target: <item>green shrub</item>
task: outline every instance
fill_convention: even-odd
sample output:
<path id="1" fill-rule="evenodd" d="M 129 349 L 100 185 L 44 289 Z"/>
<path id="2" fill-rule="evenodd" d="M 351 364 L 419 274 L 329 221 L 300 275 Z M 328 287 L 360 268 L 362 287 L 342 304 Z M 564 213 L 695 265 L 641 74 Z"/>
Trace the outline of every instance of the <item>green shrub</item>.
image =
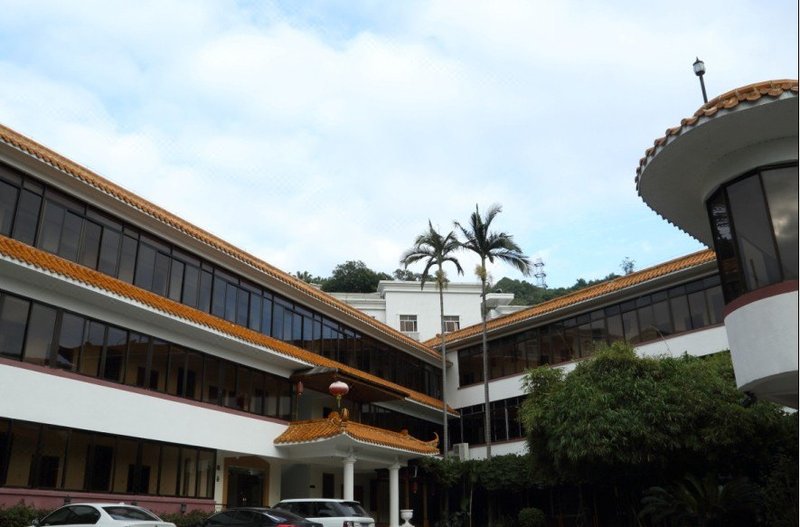
<path id="1" fill-rule="evenodd" d="M 21 502 L 16 505 L 6 508 L 0 506 L 0 527 L 23 527 L 30 526 L 34 519 L 41 518 L 51 511 L 39 509 Z"/>
<path id="2" fill-rule="evenodd" d="M 518 517 L 520 527 L 544 527 L 546 524 L 546 517 L 544 512 L 537 508 L 524 508 L 520 510 Z"/>
<path id="3" fill-rule="evenodd" d="M 178 527 L 196 527 L 198 526 L 213 513 L 200 510 L 193 510 L 184 514 L 178 513 L 171 513 L 157 514 L 165 521 L 174 523 Z"/>

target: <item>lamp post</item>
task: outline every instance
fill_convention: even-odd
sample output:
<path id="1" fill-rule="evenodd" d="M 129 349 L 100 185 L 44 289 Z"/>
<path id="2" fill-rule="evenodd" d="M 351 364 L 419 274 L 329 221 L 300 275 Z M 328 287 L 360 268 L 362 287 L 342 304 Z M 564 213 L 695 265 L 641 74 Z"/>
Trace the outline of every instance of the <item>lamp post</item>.
<path id="1" fill-rule="evenodd" d="M 707 103 L 708 101 L 703 77 L 706 71 L 705 65 L 703 61 L 696 57 L 696 60 L 693 64 L 694 73 L 699 77 L 702 92 L 704 103 Z"/>

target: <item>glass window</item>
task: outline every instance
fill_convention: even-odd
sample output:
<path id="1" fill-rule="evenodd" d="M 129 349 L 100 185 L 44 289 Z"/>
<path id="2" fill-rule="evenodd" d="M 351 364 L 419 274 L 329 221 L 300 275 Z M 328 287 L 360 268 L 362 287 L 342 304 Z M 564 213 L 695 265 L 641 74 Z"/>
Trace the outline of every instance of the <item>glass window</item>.
<path id="1" fill-rule="evenodd" d="M 706 298 L 709 309 L 709 324 L 718 324 L 723 322 L 723 316 L 722 316 L 724 305 L 723 295 L 721 286 L 717 285 L 706 290 Z"/>
<path id="2" fill-rule="evenodd" d="M 133 482 L 138 463 L 137 456 L 138 458 L 139 441 L 127 438 L 119 438 L 117 441 L 114 464 L 112 491 L 120 493 L 131 492 L 130 488 Z"/>
<path id="3" fill-rule="evenodd" d="M 125 384 L 142 387 L 147 386 L 146 379 L 150 349 L 150 339 L 148 336 L 133 332 L 131 332 L 129 338 L 127 360 L 125 370 Z"/>
<path id="4" fill-rule="evenodd" d="M 184 265 L 182 262 L 173 259 L 171 263 L 169 286 L 169 298 L 180 303 L 182 296 L 182 285 L 184 273 Z"/>
<path id="5" fill-rule="evenodd" d="M 85 320 L 81 317 L 68 313 L 64 313 L 62 317 L 61 327 L 57 352 L 56 367 L 63 369 L 74 371 L 77 366 L 80 354 L 80 350 L 84 339 L 84 330 Z"/>
<path id="6" fill-rule="evenodd" d="M 654 314 L 652 305 L 646 305 L 637 309 L 637 313 L 640 327 L 640 342 L 646 342 L 660 338 L 660 330 L 656 327 Z"/>
<path id="7" fill-rule="evenodd" d="M 619 341 L 624 340 L 624 335 L 622 321 L 620 314 L 610 315 L 606 320 L 607 324 L 608 342 L 611 343 Z"/>
<path id="8" fill-rule="evenodd" d="M 122 244 L 119 262 L 119 271 L 118 278 L 126 282 L 131 283 L 133 282 L 138 243 L 136 239 L 127 234 L 122 237 Z"/>
<path id="9" fill-rule="evenodd" d="M 199 291 L 199 280 L 200 272 L 199 268 L 186 263 L 183 280 L 183 291 L 182 295 L 183 303 L 191 307 L 197 307 Z"/>
<path id="10" fill-rule="evenodd" d="M 784 280 L 798 279 L 798 167 L 794 166 L 764 171 L 762 177 L 771 219 L 773 231 L 778 248 Z"/>
<path id="11" fill-rule="evenodd" d="M 193 497 L 197 495 L 197 485 L 198 481 L 197 476 L 197 449 L 186 447 L 181 448 L 181 458 L 180 463 L 181 475 L 180 496 Z"/>
<path id="12" fill-rule="evenodd" d="M 183 396 L 195 400 L 202 400 L 203 359 L 203 355 L 198 352 L 187 351 L 187 369 L 185 377 L 185 383 L 183 391 Z"/>
<path id="13" fill-rule="evenodd" d="M 167 289 L 170 273 L 170 264 L 171 258 L 167 255 L 161 252 L 157 252 L 156 255 L 153 273 L 153 281 L 151 291 L 162 296 L 167 296 Z"/>
<path id="14" fill-rule="evenodd" d="M 87 456 L 91 447 L 92 441 L 92 435 L 86 432 L 72 430 L 69 435 L 66 466 L 65 469 L 64 488 L 67 490 L 85 490 L 85 477 L 87 470 Z"/>
<path id="15" fill-rule="evenodd" d="M 16 207 L 19 190 L 15 187 L 0 180 L 0 234 L 7 236 L 11 233 L 12 223 Z"/>
<path id="16" fill-rule="evenodd" d="M 144 442 L 142 445 L 141 463 L 137 466 L 138 473 L 129 477 L 130 481 L 129 492 L 134 492 L 154 495 L 158 493 L 158 469 L 160 465 L 161 451 L 160 445 L 156 443 Z M 135 491 L 133 485 L 137 485 Z"/>
<path id="17" fill-rule="evenodd" d="M 121 239 L 121 234 L 107 227 L 102 230 L 101 243 L 99 253 L 99 257 L 97 269 L 103 273 L 112 276 L 117 276 L 117 267 L 119 256 L 119 250 Z"/>
<path id="18" fill-rule="evenodd" d="M 56 310 L 39 304 L 33 304 L 31 308 L 30 320 L 25 341 L 24 360 L 29 363 L 43 365 L 50 365 L 50 355 L 56 319 Z"/>
<path id="19" fill-rule="evenodd" d="M 67 211 L 64 218 L 63 228 L 61 234 L 61 239 L 58 250 L 59 255 L 71 261 L 77 261 L 79 244 L 83 220 L 80 216 L 70 211 Z"/>
<path id="20" fill-rule="evenodd" d="M 40 196 L 29 190 L 23 189 L 21 193 L 18 207 L 16 213 L 12 235 L 13 238 L 29 245 L 34 245 L 42 199 Z"/>
<path id="21" fill-rule="evenodd" d="M 48 252 L 57 254 L 64 220 L 65 208 L 53 202 L 48 200 L 45 204 L 40 237 L 39 238 L 39 247 Z"/>
<path id="22" fill-rule="evenodd" d="M 175 446 L 168 446 L 164 445 L 161 450 L 161 464 L 159 472 L 159 495 L 172 496 L 177 495 L 179 479 L 178 477 L 179 471 L 179 448 Z"/>
<path id="23" fill-rule="evenodd" d="M 80 373 L 94 377 L 97 377 L 100 369 L 101 354 L 104 346 L 106 327 L 104 324 L 94 321 L 90 321 L 87 328 L 86 337 L 81 354 L 79 369 Z"/>
<path id="24" fill-rule="evenodd" d="M 399 315 L 400 331 L 405 332 L 417 332 L 417 315 Z"/>
<path id="25" fill-rule="evenodd" d="M 215 357 L 205 356 L 205 374 L 204 389 L 205 391 L 203 401 L 215 404 L 220 404 L 220 365 L 218 360 Z"/>
<path id="26" fill-rule="evenodd" d="M 706 308 L 704 291 L 697 291 L 688 295 L 688 300 L 691 320 L 692 322 L 692 328 L 696 329 L 704 327 L 708 325 L 709 321 L 708 313 Z"/>
<path id="27" fill-rule="evenodd" d="M 184 396 L 186 368 L 186 359 L 187 361 L 186 350 L 182 347 L 174 344 L 170 346 L 169 355 L 169 376 L 167 384 L 167 393 L 179 396 Z"/>
<path id="28" fill-rule="evenodd" d="M 775 251 L 770 224 L 759 179 L 753 176 L 728 186 L 727 191 L 730 209 L 734 220 L 734 231 L 743 273 L 749 290 L 754 290 L 769 284 L 780 281 L 780 268 Z"/>
<path id="29" fill-rule="evenodd" d="M 630 343 L 633 344 L 637 343 L 641 341 L 637 317 L 637 313 L 634 309 L 623 313 L 622 318 L 625 340 Z"/>
<path id="30" fill-rule="evenodd" d="M 123 369 L 125 358 L 125 351 L 127 347 L 127 331 L 114 327 L 108 327 L 106 345 L 102 370 L 102 377 L 116 382 L 123 382 Z"/>
<path id="31" fill-rule="evenodd" d="M 108 492 L 111 490 L 111 479 L 115 446 L 115 438 L 111 436 L 95 435 L 93 438 L 93 443 L 88 452 L 85 479 L 85 490 L 93 491 Z"/>
<path id="32" fill-rule="evenodd" d="M 2 303 L 0 309 L 0 355 L 17 359 L 21 358 L 29 307 L 29 302 L 25 300 L 9 295 L 4 295 L 0 300 Z"/>
<path id="33" fill-rule="evenodd" d="M 197 488 L 197 497 L 202 498 L 209 498 L 213 497 L 214 482 L 215 470 L 214 472 L 216 458 L 214 452 L 209 450 L 200 449 L 198 453 L 197 476 L 198 483 Z"/>
<path id="34" fill-rule="evenodd" d="M 444 326 L 445 332 L 449 332 L 458 331 L 460 328 L 460 317 L 457 315 L 444 315 Z"/>
<path id="35" fill-rule="evenodd" d="M 202 270 L 200 276 L 200 284 L 197 308 L 204 312 L 210 312 L 211 300 L 212 282 L 213 278 L 211 273 L 205 270 Z"/>
<path id="36" fill-rule="evenodd" d="M 83 230 L 83 239 L 82 239 L 78 263 L 93 269 L 97 269 L 102 230 L 101 226 L 90 221 L 84 221 Z"/>
<path id="37" fill-rule="evenodd" d="M 660 337 L 663 337 L 669 335 L 673 332 L 668 299 L 664 299 L 654 303 L 652 307 L 654 326 Z"/>
<path id="38" fill-rule="evenodd" d="M 225 310 L 226 291 L 227 283 L 219 277 L 215 277 L 213 283 L 213 296 L 212 300 L 211 313 L 216 316 L 221 318 L 225 317 Z"/>
<path id="39" fill-rule="evenodd" d="M 153 284 L 153 278 L 155 270 L 156 250 L 146 244 L 140 243 L 136 263 L 135 277 L 134 284 L 137 286 L 150 291 Z"/>
<path id="40" fill-rule="evenodd" d="M 149 374 L 149 382 L 148 387 L 153 390 L 164 392 L 166 391 L 166 383 L 168 372 L 169 344 L 159 339 L 153 339 L 151 359 L 151 366 Z"/>
<path id="41" fill-rule="evenodd" d="M 31 472 L 33 467 L 37 446 L 39 434 L 39 425 L 32 424 L 15 421 L 11 427 L 10 452 L 8 460 L 8 466 L 6 478 L 6 486 L 13 487 L 29 487 L 31 483 Z"/>
<path id="42" fill-rule="evenodd" d="M 40 488 L 60 488 L 62 484 L 66 455 L 67 438 L 69 434 L 67 430 L 50 426 L 44 426 L 42 430 L 41 443 L 34 476 L 33 486 Z"/>
<path id="43" fill-rule="evenodd" d="M 232 408 L 237 408 L 236 393 L 236 365 L 226 361 L 222 361 L 222 405 Z"/>

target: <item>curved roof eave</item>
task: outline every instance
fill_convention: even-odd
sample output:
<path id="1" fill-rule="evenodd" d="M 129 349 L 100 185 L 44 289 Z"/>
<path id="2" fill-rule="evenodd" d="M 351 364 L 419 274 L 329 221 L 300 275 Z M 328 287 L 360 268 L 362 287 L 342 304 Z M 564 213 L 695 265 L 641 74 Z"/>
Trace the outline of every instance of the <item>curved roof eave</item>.
<path id="1" fill-rule="evenodd" d="M 644 202 L 666 220 L 707 246 L 712 246 L 713 242 L 704 202 L 721 184 L 757 167 L 797 160 L 797 104 L 798 80 L 772 80 L 748 85 L 725 93 L 705 104 L 691 117 L 681 120 L 680 125 L 669 129 L 647 149 L 637 168 L 635 180 L 637 191 Z"/>

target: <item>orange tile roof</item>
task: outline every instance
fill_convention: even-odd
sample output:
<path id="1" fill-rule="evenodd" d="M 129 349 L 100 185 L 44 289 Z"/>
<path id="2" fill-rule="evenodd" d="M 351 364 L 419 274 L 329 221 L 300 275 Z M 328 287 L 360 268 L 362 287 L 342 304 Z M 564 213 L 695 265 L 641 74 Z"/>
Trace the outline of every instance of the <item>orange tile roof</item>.
<path id="1" fill-rule="evenodd" d="M 300 360 L 309 364 L 334 368 L 370 384 L 391 389 L 401 393 L 408 399 L 427 406 L 441 410 L 442 401 L 422 393 L 414 391 L 382 378 L 305 350 L 283 341 L 276 339 L 150 292 L 133 285 L 4 236 L 0 236 L 0 254 L 11 259 L 57 275 L 107 292 L 149 307 L 163 313 L 189 321 L 255 345 L 266 347 L 280 354 Z M 456 412 L 448 407 L 451 412 Z"/>
<path id="2" fill-rule="evenodd" d="M 711 250 L 704 250 L 611 280 L 544 302 L 523 310 L 487 321 L 487 330 L 490 332 L 583 302 L 601 297 L 669 274 L 715 261 L 715 253 Z M 459 342 L 481 333 L 482 329 L 481 324 L 477 324 L 446 334 L 446 344 Z M 437 336 L 424 343 L 434 348 L 441 345 L 441 337 Z"/>
<path id="3" fill-rule="evenodd" d="M 665 135 L 655 140 L 654 145 L 646 150 L 644 157 L 640 159 L 635 180 L 638 189 L 640 176 L 646 166 L 656 155 L 658 148 L 663 147 L 670 137 L 679 135 L 698 124 L 703 117 L 712 118 L 723 113 L 735 109 L 740 103 L 757 101 L 763 97 L 777 98 L 786 93 L 797 95 L 798 91 L 798 80 L 784 79 L 759 82 L 732 90 L 717 97 L 706 103 L 696 111 L 692 117 L 682 119 L 679 126 L 673 127 L 666 130 Z"/>
<path id="4" fill-rule="evenodd" d="M 199 241 L 206 245 L 239 261 L 275 280 L 291 288 L 301 295 L 311 298 L 367 325 L 394 341 L 406 347 L 411 347 L 423 353 L 438 359 L 439 355 L 430 348 L 422 345 L 417 341 L 390 327 L 377 321 L 371 317 L 326 293 L 276 268 L 252 255 L 197 227 L 65 157 L 19 133 L 0 124 L 0 141 L 36 158 L 57 169 L 64 174 L 80 181 L 87 185 L 136 209 L 166 225 Z"/>
<path id="5" fill-rule="evenodd" d="M 436 455 L 440 453 L 438 447 L 439 437 L 434 433 L 435 438 L 430 441 L 423 441 L 409 435 L 407 431 L 396 432 L 354 422 L 342 417 L 336 412 L 332 412 L 327 418 L 292 422 L 286 430 L 273 441 L 277 445 L 289 445 L 321 441 L 341 435 L 346 435 L 357 441 L 367 443 L 394 448 L 421 454 Z"/>

